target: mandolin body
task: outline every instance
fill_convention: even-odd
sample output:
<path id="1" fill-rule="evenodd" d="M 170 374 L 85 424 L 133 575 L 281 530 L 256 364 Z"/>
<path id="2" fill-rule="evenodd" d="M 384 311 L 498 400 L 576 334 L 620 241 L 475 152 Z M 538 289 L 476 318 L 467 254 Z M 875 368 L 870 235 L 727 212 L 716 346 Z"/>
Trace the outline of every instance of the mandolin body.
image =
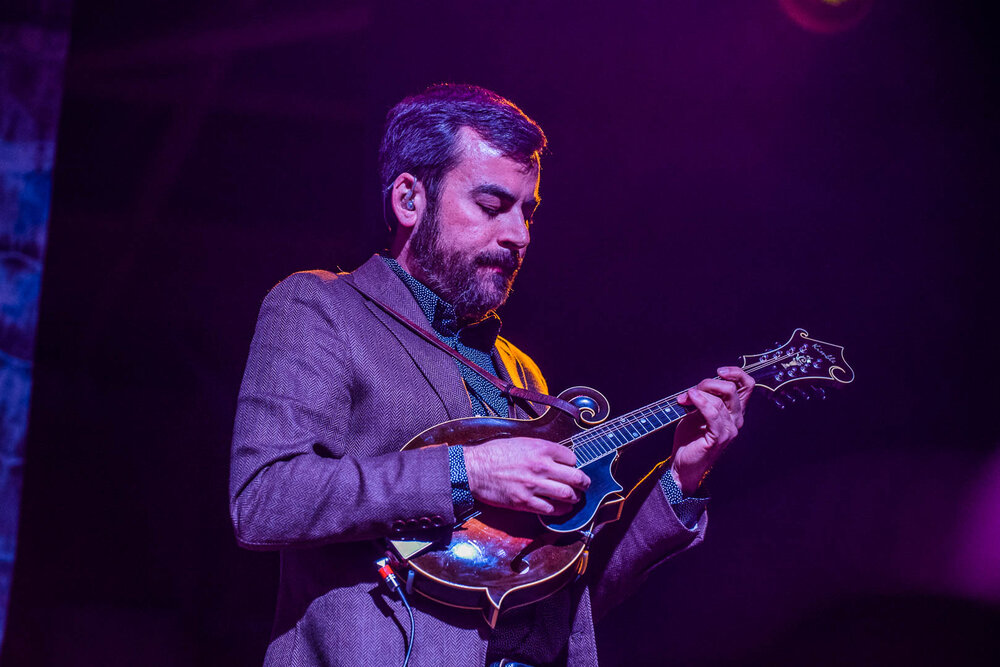
<path id="1" fill-rule="evenodd" d="M 536 602 L 555 593 L 585 571 L 587 560 L 586 556 L 594 524 L 617 519 L 621 512 L 622 488 L 611 475 L 617 455 L 612 454 L 580 468 L 591 478 L 591 486 L 581 501 L 569 515 L 543 519 L 552 523 L 550 528 L 539 515 L 496 508 L 477 503 L 473 513 L 453 527 L 418 531 L 390 542 L 414 574 L 408 585 L 424 596 L 451 606 L 481 610 L 489 626 L 494 627 L 501 612 Z M 559 395 L 582 409 L 580 421 L 557 409 L 550 409 L 538 418 L 526 420 L 490 417 L 464 418 L 441 423 L 417 435 L 403 450 L 433 446 L 476 445 L 500 438 L 531 437 L 562 443 L 607 417 L 608 401 L 592 388 L 574 387 Z"/>

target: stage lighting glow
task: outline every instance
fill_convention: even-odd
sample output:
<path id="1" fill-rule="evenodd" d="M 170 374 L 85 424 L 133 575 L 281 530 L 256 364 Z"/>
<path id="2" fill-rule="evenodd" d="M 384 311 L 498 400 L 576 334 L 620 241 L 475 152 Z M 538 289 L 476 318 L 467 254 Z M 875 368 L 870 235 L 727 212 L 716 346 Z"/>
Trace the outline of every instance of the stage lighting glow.
<path id="1" fill-rule="evenodd" d="M 874 0 L 779 0 L 779 4 L 787 15 L 801 27 L 814 32 L 829 34 L 845 31 L 855 26 L 863 20 L 871 10 Z"/>

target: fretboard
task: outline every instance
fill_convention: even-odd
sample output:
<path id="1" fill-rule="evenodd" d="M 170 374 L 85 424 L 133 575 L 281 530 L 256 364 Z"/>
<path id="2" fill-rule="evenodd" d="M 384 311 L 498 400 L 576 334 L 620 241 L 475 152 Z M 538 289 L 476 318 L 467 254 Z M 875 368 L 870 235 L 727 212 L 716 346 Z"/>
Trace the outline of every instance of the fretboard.
<path id="1" fill-rule="evenodd" d="M 578 434 L 571 439 L 571 445 L 576 455 L 578 468 L 611 454 L 628 444 L 666 427 L 682 418 L 689 410 L 683 406 L 678 404 L 675 397 L 668 397 L 604 423 Z"/>

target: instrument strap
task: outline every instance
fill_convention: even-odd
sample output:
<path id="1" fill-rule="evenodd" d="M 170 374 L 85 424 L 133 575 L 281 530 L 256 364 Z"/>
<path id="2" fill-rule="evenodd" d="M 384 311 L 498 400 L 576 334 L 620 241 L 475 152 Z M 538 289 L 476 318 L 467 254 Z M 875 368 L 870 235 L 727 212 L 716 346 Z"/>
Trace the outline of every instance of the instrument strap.
<path id="1" fill-rule="evenodd" d="M 509 418 L 516 418 L 515 399 L 537 403 L 556 408 L 570 415 L 576 420 L 579 416 L 579 408 L 568 401 L 525 388 L 517 387 L 513 382 L 501 379 L 478 365 L 444 343 L 434 335 L 380 300 L 362 290 L 350 279 L 346 279 L 347 283 L 360 294 L 412 331 L 474 371 L 496 387 L 507 398 Z"/>

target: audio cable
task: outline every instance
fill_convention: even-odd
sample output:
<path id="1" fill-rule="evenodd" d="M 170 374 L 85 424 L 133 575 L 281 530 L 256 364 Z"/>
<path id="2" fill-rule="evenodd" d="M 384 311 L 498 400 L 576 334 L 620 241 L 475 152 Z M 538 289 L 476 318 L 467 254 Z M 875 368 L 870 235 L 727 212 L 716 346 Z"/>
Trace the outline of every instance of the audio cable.
<path id="1" fill-rule="evenodd" d="M 381 557 L 375 561 L 379 575 L 390 591 L 396 593 L 400 598 L 409 615 L 410 629 L 405 656 L 404 658 L 403 667 L 407 667 L 413 646 L 415 626 L 414 614 L 405 592 L 397 576 L 391 567 L 390 562 L 388 557 Z"/>

